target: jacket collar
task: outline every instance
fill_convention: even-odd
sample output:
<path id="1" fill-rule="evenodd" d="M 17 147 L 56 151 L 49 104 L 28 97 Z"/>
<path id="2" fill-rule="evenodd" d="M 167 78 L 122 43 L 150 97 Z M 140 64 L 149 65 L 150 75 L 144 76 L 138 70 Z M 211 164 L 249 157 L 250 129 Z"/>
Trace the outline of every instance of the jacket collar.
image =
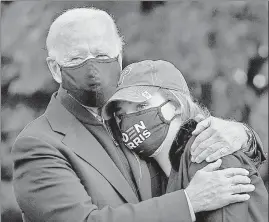
<path id="1" fill-rule="evenodd" d="M 75 116 L 69 114 L 71 113 L 56 99 L 58 92 L 53 93 L 53 94 L 45 112 L 45 116 L 46 116 L 51 127 L 53 131 L 60 133 L 65 135 L 67 131 L 70 124 L 71 123 L 75 120 Z"/>

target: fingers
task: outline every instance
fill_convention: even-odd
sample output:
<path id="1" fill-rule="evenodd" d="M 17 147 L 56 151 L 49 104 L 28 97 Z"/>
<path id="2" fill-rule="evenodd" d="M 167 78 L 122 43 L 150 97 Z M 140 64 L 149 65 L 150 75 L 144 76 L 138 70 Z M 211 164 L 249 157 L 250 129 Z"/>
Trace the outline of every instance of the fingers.
<path id="1" fill-rule="evenodd" d="M 246 201 L 246 200 L 250 199 L 250 195 L 246 194 L 233 194 L 235 195 L 231 195 L 229 200 L 229 204 L 240 202 Z"/>
<path id="2" fill-rule="evenodd" d="M 202 143 L 201 148 L 202 146 L 201 150 L 203 150 L 196 158 L 194 154 L 193 157 L 194 161 L 192 162 L 200 163 L 208 157 L 216 152 L 218 153 L 219 155 L 219 152 L 217 152 L 222 146 L 224 146 L 226 145 L 222 142 L 217 142 L 214 140 L 209 139 L 208 141 L 207 139 L 209 145 L 207 145 L 205 141 L 205 143 Z M 216 160 L 222 157 L 223 156 L 216 156 L 219 157 L 214 160 Z M 199 147 L 196 149 L 199 149 L 200 145 Z M 212 144 L 213 143 L 215 144 Z"/>
<path id="3" fill-rule="evenodd" d="M 232 194 L 236 194 L 245 193 L 251 192 L 255 190 L 255 186 L 251 184 L 237 184 L 239 185 L 235 185 L 231 186 L 230 190 Z"/>
<path id="4" fill-rule="evenodd" d="M 201 171 L 211 172 L 217 169 L 221 166 L 222 160 L 220 159 L 215 162 L 209 164 L 200 170 L 203 170 Z"/>
<path id="5" fill-rule="evenodd" d="M 199 123 L 200 122 L 206 119 L 205 118 L 203 115 L 199 114 L 194 118 L 195 121 Z"/>
<path id="6" fill-rule="evenodd" d="M 230 154 L 233 153 L 233 149 L 232 151 L 231 147 L 225 146 L 222 148 L 220 148 L 216 149 L 216 151 L 212 154 L 207 156 L 209 157 L 206 157 L 206 161 L 209 162 L 215 161 L 220 158 Z"/>
<path id="7" fill-rule="evenodd" d="M 230 178 L 231 177 L 238 175 L 246 176 L 249 175 L 249 171 L 245 169 L 241 168 L 229 168 L 222 170 L 222 171 L 226 177 Z"/>
<path id="8" fill-rule="evenodd" d="M 203 130 L 207 129 L 211 124 L 211 117 L 209 117 L 205 119 L 198 123 L 195 130 L 192 132 L 192 135 L 196 135 L 200 134 Z"/>
<path id="9" fill-rule="evenodd" d="M 235 185 L 240 184 L 249 184 L 251 181 L 249 177 L 240 175 L 237 175 L 231 178 L 232 185 L 233 184 Z"/>
<path id="10" fill-rule="evenodd" d="M 191 146 L 191 149 L 192 155 L 196 155 L 196 156 L 200 154 L 202 150 L 198 149 L 197 149 L 199 145 L 209 139 L 214 133 L 214 131 L 210 128 L 208 129 L 207 129 L 199 134 L 195 139 Z"/>

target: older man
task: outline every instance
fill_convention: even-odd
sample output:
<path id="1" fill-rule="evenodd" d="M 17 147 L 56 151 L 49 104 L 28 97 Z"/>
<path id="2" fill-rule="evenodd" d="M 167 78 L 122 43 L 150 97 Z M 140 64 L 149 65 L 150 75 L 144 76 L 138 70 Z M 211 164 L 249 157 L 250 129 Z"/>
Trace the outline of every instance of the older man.
<path id="1" fill-rule="evenodd" d="M 49 56 L 47 62 L 53 77 L 60 85 L 58 92 L 54 93 L 45 113 L 40 117 L 25 127 L 16 140 L 12 150 L 14 157 L 14 190 L 25 221 L 135 221 L 139 222 L 162 221 L 192 221 L 192 204 L 183 190 L 160 196 L 162 192 L 156 191 L 158 186 L 152 186 L 159 174 L 152 174 L 152 169 L 156 171 L 160 170 L 153 164 L 140 160 L 131 152 L 124 147 L 120 147 L 112 138 L 100 116 L 100 109 L 110 96 L 114 93 L 121 69 L 122 57 L 122 42 L 112 18 L 105 12 L 100 10 L 83 8 L 70 10 L 64 13 L 55 20 L 50 28 L 47 39 L 47 47 Z M 252 185 L 248 184 L 246 176 L 248 173 L 245 169 L 235 168 L 233 177 L 227 178 L 224 171 L 218 171 L 219 177 L 215 180 L 212 171 L 219 167 L 219 161 L 209 165 L 203 174 L 195 175 L 196 181 L 202 181 L 191 185 L 192 190 L 205 185 L 203 181 L 213 181 L 211 187 L 217 186 L 221 190 L 234 186 L 235 194 L 240 191 L 236 188 L 241 188 L 246 192 L 250 192 L 254 189 Z M 246 201 L 246 195 L 224 196 L 218 190 L 212 194 L 210 191 L 202 191 L 209 200 L 215 200 L 215 203 L 208 202 L 206 209 L 215 209 L 234 202 Z M 205 155 L 203 147 L 204 141 L 214 141 L 214 136 L 206 138 L 205 121 L 196 129 L 201 136 L 203 143 L 197 140 L 194 154 L 202 159 L 210 155 L 210 149 Z M 242 140 L 235 146 L 235 150 L 242 147 L 249 148 L 247 141 L 248 135 L 242 126 L 230 123 L 230 126 Z M 233 141 L 235 137 L 222 132 L 223 126 L 214 131 L 220 133 L 219 140 Z M 204 199 L 196 199 L 196 204 L 201 210 L 205 209 Z M 228 150 L 222 150 L 221 155 L 228 155 Z M 152 198 L 154 191 L 158 197 Z M 208 180 L 201 180 L 201 175 Z"/>

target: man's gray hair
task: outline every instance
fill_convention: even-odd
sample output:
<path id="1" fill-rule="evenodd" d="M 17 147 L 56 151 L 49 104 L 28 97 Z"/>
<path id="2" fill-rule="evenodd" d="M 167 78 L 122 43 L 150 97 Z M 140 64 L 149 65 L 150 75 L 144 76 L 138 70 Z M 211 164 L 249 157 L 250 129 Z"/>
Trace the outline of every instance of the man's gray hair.
<path id="1" fill-rule="evenodd" d="M 59 16 L 55 20 L 50 27 L 46 41 L 46 45 L 48 52 L 49 56 L 55 59 L 56 61 L 60 59 L 59 52 L 63 53 L 65 55 L 69 53 L 71 54 L 76 52 L 68 51 L 71 44 L 76 44 L 76 41 L 80 36 L 78 32 L 81 31 L 85 33 L 85 29 L 86 29 L 86 35 L 92 36 L 90 45 L 89 46 L 91 53 L 95 53 L 92 51 L 99 51 L 102 53 L 106 54 L 110 57 L 114 57 L 121 53 L 123 45 L 123 39 L 124 38 L 120 37 L 118 29 L 113 19 L 113 17 L 106 12 L 102 10 L 94 8 L 75 8 L 66 11 Z M 88 25 L 87 28 L 80 27 L 84 25 Z"/>

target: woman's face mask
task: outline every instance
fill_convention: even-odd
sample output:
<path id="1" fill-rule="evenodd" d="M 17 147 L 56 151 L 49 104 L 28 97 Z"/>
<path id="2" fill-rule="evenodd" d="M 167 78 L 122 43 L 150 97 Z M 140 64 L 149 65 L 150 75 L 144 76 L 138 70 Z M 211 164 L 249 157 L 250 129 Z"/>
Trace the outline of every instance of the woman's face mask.
<path id="1" fill-rule="evenodd" d="M 115 92 L 121 69 L 117 57 L 110 59 L 101 59 L 91 58 L 78 65 L 73 66 L 69 67 L 61 67 L 62 79 L 62 87 L 83 105 L 93 107 L 102 107 L 105 103 Z"/>
<path id="2" fill-rule="evenodd" d="M 148 157 L 152 156 L 155 152 L 161 145 L 166 138 L 171 121 L 178 115 L 175 115 L 171 118 L 169 120 L 165 118 L 162 112 L 162 108 L 170 101 L 168 100 L 160 105 L 160 106 L 147 109 L 137 112 L 129 114 L 120 115 L 119 118 L 120 120 L 119 127 L 122 134 L 122 139 L 125 145 L 139 155 L 144 157 Z"/>

